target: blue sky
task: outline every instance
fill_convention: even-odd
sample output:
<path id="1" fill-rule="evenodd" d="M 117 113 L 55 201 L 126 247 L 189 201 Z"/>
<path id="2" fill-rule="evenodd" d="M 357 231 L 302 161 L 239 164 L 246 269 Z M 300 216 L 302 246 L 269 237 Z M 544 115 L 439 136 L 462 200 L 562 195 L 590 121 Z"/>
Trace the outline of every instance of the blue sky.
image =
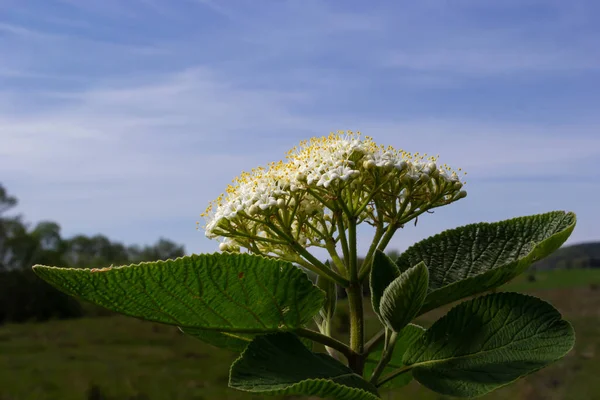
<path id="1" fill-rule="evenodd" d="M 360 130 L 379 142 L 412 151 L 440 154 L 440 161 L 468 170 L 467 198 L 427 216 L 398 234 L 391 247 L 401 250 L 417 240 L 448 228 L 473 222 L 497 220 L 558 209 L 576 211 L 580 220 L 570 242 L 600 240 L 598 200 L 600 193 L 600 27 L 597 23 L 600 7 L 598 1 L 531 0 L 313 1 L 213 0 L 0 0 L 0 181 L 21 200 L 19 209 L 29 221 L 54 220 L 62 225 L 64 235 L 101 233 L 127 243 L 152 243 L 162 235 L 185 245 L 188 252 L 213 252 L 218 246 L 195 228 L 201 212 L 239 172 L 277 160 L 302 139 L 340 129 Z M 361 232 L 366 247 L 368 232 Z"/>

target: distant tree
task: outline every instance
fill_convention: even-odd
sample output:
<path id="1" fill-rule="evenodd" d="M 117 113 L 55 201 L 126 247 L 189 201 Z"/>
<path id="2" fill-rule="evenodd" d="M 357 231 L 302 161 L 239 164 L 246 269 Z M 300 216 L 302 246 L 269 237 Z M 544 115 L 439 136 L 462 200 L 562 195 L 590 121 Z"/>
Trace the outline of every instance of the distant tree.
<path id="1" fill-rule="evenodd" d="M 386 254 L 388 257 L 394 261 L 396 261 L 400 255 L 401 254 L 399 251 L 395 250 L 388 250 Z"/>
<path id="2" fill-rule="evenodd" d="M 5 321 L 45 320 L 51 318 L 70 318 L 84 315 L 82 305 L 71 297 L 65 295 L 34 275 L 30 266 L 37 264 L 83 268 L 96 268 L 180 257 L 185 254 L 184 247 L 162 238 L 154 245 L 142 247 L 138 246 L 126 246 L 121 243 L 112 241 L 104 235 L 85 236 L 77 235 L 69 239 L 62 238 L 60 226 L 56 222 L 42 221 L 32 227 L 28 224 L 24 223 L 21 216 L 7 216 L 5 213 L 17 205 L 17 198 L 9 195 L 4 187 L 0 183 L 0 324 Z M 84 310 L 95 315 L 102 314 L 92 307 Z"/>
<path id="3" fill-rule="evenodd" d="M 66 252 L 65 257 L 67 261 L 71 266 L 79 268 L 95 268 L 106 267 L 112 265 L 117 265 L 126 264 L 130 261 L 128 252 L 126 248 L 123 244 L 116 242 L 112 242 L 105 236 L 101 235 L 97 235 L 90 237 L 82 235 L 78 235 L 66 241 Z"/>
<path id="4" fill-rule="evenodd" d="M 185 255 L 185 251 L 184 247 L 164 238 L 160 238 L 157 243 L 151 246 L 145 246 L 137 255 L 137 259 L 131 260 L 134 262 L 148 261 L 161 260 L 174 259 Z"/>
<path id="5" fill-rule="evenodd" d="M 600 260 L 600 242 L 586 242 L 562 247 L 547 257 L 533 264 L 531 268 L 535 270 L 572 269 L 573 268 L 598 268 L 600 265 L 597 260 Z"/>
<path id="6" fill-rule="evenodd" d="M 10 256 L 9 252 L 8 241 L 12 231 L 15 229 L 15 225 L 19 220 L 18 216 L 10 218 L 4 216 L 5 213 L 17 205 L 17 200 L 14 196 L 10 196 L 2 184 L 0 182 L 0 271 L 8 269 L 8 260 Z"/>
<path id="7" fill-rule="evenodd" d="M 18 201 L 17 201 L 16 197 L 12 196 L 10 196 L 2 184 L 0 182 L 0 217 L 2 217 L 5 212 L 16 206 Z"/>

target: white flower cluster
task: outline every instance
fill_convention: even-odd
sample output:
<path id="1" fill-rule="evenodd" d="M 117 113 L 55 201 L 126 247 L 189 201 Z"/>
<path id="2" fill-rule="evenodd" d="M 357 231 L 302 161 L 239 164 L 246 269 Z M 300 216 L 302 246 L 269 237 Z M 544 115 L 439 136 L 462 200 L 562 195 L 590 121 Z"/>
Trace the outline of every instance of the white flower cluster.
<path id="1" fill-rule="evenodd" d="M 259 167 L 236 178 L 224 194 L 211 203 L 203 215 L 206 219 L 206 235 L 211 238 L 224 237 L 220 250 L 236 251 L 240 246 L 257 253 L 283 255 L 290 252 L 292 245 L 325 247 L 337 243 L 339 230 L 344 228 L 348 219 L 355 218 L 359 223 L 365 221 L 373 225 L 403 224 L 428 209 L 450 203 L 467 195 L 462 189 L 463 184 L 456 173 L 446 166 L 438 168 L 435 158 L 377 145 L 370 137 L 362 137 L 360 133 L 338 132 L 322 138 L 314 138 L 289 151 L 285 162 L 272 163 L 266 168 Z"/>

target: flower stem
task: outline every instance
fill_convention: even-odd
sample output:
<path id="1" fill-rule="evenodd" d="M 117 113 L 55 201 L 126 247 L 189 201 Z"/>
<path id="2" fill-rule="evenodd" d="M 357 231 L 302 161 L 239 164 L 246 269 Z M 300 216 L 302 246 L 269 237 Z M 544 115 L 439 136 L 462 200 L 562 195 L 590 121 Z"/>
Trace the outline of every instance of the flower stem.
<path id="1" fill-rule="evenodd" d="M 383 229 L 379 223 L 376 228 L 376 232 L 371 245 L 363 262 L 360 269 L 359 276 L 360 282 L 365 276 L 363 272 L 364 270 L 369 268 L 368 266 L 371 262 L 378 244 L 383 234 Z"/>
<path id="2" fill-rule="evenodd" d="M 356 231 L 357 227 L 356 216 L 348 219 L 348 229 L 349 253 L 349 274 L 350 282 L 358 282 L 358 270 L 357 247 L 357 236 Z"/>
<path id="3" fill-rule="evenodd" d="M 400 224 L 396 223 L 394 224 L 390 224 L 386 232 L 378 246 L 378 250 L 383 251 L 385 250 L 386 246 L 387 246 L 397 230 L 399 225 Z"/>
<path id="4" fill-rule="evenodd" d="M 350 258 L 348 242 L 346 236 L 345 229 L 343 221 L 343 214 L 340 209 L 340 211 L 336 212 L 335 218 L 338 229 L 338 234 L 340 242 L 342 249 L 342 253 L 346 264 Z"/>
<path id="5" fill-rule="evenodd" d="M 295 240 L 292 236 L 287 234 L 273 224 L 269 223 L 267 225 L 274 232 L 288 241 L 288 245 L 301 256 L 304 258 L 316 268 L 310 270 L 338 284 L 343 287 L 347 287 L 349 283 L 346 279 L 329 268 L 309 252 Z"/>
<path id="6" fill-rule="evenodd" d="M 326 248 L 331 257 L 334 264 L 343 275 L 347 275 L 347 272 L 346 267 L 343 261 L 339 256 L 336 250 L 335 245 L 336 244 L 331 241 L 327 241 L 327 245 Z"/>
<path id="7" fill-rule="evenodd" d="M 387 245 L 394 235 L 398 228 L 396 224 L 390 223 L 387 228 L 385 233 L 381 239 L 377 246 L 377 250 L 384 251 Z M 366 262 L 367 260 L 365 259 L 358 278 L 361 282 L 369 273 L 372 265 Z"/>
<path id="8" fill-rule="evenodd" d="M 316 267 L 318 271 L 314 271 L 320 275 L 338 284 L 343 287 L 347 287 L 349 284 L 347 280 L 326 266 L 310 253 L 300 245 L 294 241 L 290 244 L 298 254 L 302 256 L 308 261 Z"/>
<path id="9" fill-rule="evenodd" d="M 350 281 L 350 285 L 347 289 L 350 317 L 350 348 L 355 352 L 359 354 L 363 353 L 364 347 L 364 323 L 363 308 L 362 285 L 358 278 L 357 257 L 357 238 L 356 234 L 357 222 L 356 216 L 348 219 L 348 237 L 350 256 L 348 263 L 348 268 Z M 350 361 L 350 366 L 357 374 L 362 375 L 364 364 L 364 357 L 357 357 Z"/>

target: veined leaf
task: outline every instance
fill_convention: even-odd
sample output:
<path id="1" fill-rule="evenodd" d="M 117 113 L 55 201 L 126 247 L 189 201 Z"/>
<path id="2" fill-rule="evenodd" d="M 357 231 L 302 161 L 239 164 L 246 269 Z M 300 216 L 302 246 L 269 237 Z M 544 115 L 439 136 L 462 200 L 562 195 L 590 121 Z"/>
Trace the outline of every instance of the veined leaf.
<path id="1" fill-rule="evenodd" d="M 318 275 L 316 284 L 319 288 L 325 292 L 326 299 L 324 304 L 322 308 L 319 313 L 320 319 L 322 321 L 327 321 L 326 324 L 333 318 L 336 310 L 337 304 L 337 287 L 335 283 Z"/>
<path id="2" fill-rule="evenodd" d="M 275 394 L 317 396 L 342 400 L 373 400 L 380 398 L 375 388 L 347 367 L 326 354 L 312 353 L 302 344 L 296 336 L 290 333 L 276 333 L 257 337 L 231 366 L 229 386 L 235 389 L 264 394 Z"/>
<path id="3" fill-rule="evenodd" d="M 240 353 L 245 349 L 254 338 L 255 334 L 249 334 L 234 332 L 224 332 L 188 327 L 190 328 L 179 328 L 183 333 L 195 337 L 200 340 L 216 347 Z"/>
<path id="4" fill-rule="evenodd" d="M 187 334 L 216 347 L 240 353 L 252 342 L 257 335 L 255 334 L 223 332 L 202 329 L 192 328 L 179 328 L 183 333 Z M 299 337 L 299 340 L 304 344 L 307 349 L 312 350 L 314 343 L 312 340 L 303 337 Z"/>
<path id="5" fill-rule="evenodd" d="M 324 299 L 324 293 L 311 283 L 306 274 L 289 263 L 246 254 L 216 254 L 196 255 L 165 261 L 152 262 L 114 268 L 92 269 L 68 269 L 34 265 L 34 270 L 39 276 L 66 293 L 121 313 L 147 320 L 180 326 L 184 329 L 195 328 L 225 332 L 258 333 L 295 330 L 309 322 L 322 306 Z"/>
<path id="6" fill-rule="evenodd" d="M 403 271 L 421 262 L 425 262 L 429 270 L 429 293 L 421 310 L 421 314 L 445 304 L 501 286 L 523 272 L 534 262 L 548 255 L 560 247 L 571 234 L 576 223 L 575 214 L 559 211 L 518 218 L 494 223 L 483 223 L 473 224 L 446 231 L 417 243 L 409 248 L 397 260 L 398 267 Z"/>
<path id="7" fill-rule="evenodd" d="M 396 370 L 405 366 L 402 360 L 405 353 L 412 344 L 424 334 L 425 329 L 415 324 L 409 324 L 399 332 L 393 351 L 392 356 L 382 374 L 382 377 Z M 369 355 L 366 361 L 364 371 L 366 377 L 370 377 L 383 354 L 384 343 L 382 341 Z M 409 371 L 386 383 L 381 387 L 388 388 L 398 388 L 406 385 L 413 379 L 411 371 Z"/>
<path id="8" fill-rule="evenodd" d="M 515 293 L 495 293 L 463 302 L 431 326 L 404 354 L 404 364 L 411 366 L 414 378 L 427 387 L 441 394 L 462 397 L 473 397 L 485 394 L 544 367 L 567 354 L 574 345 L 574 333 L 570 323 L 561 319 L 560 313 L 549 304 L 537 298 Z"/>
<path id="9" fill-rule="evenodd" d="M 396 278 L 400 276 L 400 270 L 392 260 L 384 253 L 378 250 L 376 250 L 373 260 L 373 264 L 370 273 L 370 283 L 372 307 L 375 313 L 380 317 L 380 304 L 384 291 Z"/>
<path id="10" fill-rule="evenodd" d="M 381 299 L 380 310 L 381 317 L 385 324 L 395 332 L 399 332 L 419 313 L 427 294 L 429 276 L 427 266 L 422 262 L 405 271 L 386 288 Z"/>

